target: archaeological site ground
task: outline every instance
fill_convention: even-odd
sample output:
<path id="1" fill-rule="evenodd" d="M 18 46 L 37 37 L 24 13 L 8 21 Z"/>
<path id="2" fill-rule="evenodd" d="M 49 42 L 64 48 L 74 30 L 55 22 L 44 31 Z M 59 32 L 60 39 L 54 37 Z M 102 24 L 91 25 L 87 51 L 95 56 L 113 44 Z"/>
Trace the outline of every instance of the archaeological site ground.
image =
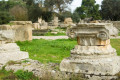
<path id="1" fill-rule="evenodd" d="M 120 80 L 120 0 L 0 0 L 0 80 Z"/>

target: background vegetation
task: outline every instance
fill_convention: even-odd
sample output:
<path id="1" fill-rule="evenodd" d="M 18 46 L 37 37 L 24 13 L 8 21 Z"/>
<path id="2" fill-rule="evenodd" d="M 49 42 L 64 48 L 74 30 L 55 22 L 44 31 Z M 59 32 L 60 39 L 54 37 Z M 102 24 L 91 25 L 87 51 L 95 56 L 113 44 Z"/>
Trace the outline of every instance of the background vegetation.
<path id="1" fill-rule="evenodd" d="M 12 20 L 21 21 L 25 21 L 29 20 L 33 22 L 36 22 L 38 18 L 39 17 L 40 17 L 46 21 L 48 22 L 52 20 L 54 16 L 58 16 L 61 22 L 64 21 L 65 18 L 70 17 L 74 20 L 73 21 L 78 23 L 80 20 L 81 19 L 89 18 L 92 17 L 96 20 L 104 19 L 105 20 L 111 20 L 115 21 L 120 20 L 120 10 L 119 3 L 120 5 L 120 0 L 103 0 L 101 7 L 100 9 L 100 5 L 96 4 L 96 1 L 94 0 L 82 0 L 82 5 L 81 3 L 80 7 L 77 7 L 74 12 L 71 12 L 70 7 L 69 9 L 69 4 L 70 4 L 74 1 L 72 0 L 12 0 L 4 1 L 6 0 L 1 0 L 0 3 L 0 24 L 5 24 Z"/>

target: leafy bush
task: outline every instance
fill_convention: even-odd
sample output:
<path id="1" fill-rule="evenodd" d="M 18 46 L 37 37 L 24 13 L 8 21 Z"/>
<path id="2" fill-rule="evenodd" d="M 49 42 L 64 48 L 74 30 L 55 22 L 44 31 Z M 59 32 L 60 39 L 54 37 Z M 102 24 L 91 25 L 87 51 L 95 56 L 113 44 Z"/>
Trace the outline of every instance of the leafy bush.
<path id="1" fill-rule="evenodd" d="M 14 17 L 9 14 L 9 13 L 4 11 L 0 11 L 0 24 L 5 24 L 10 22 L 8 21 L 14 20 Z"/>
<path id="2" fill-rule="evenodd" d="M 32 77 L 35 77 L 32 72 L 25 71 L 21 70 L 17 70 L 19 71 L 15 72 L 15 76 L 20 79 L 25 80 L 29 80 L 34 78 Z"/>

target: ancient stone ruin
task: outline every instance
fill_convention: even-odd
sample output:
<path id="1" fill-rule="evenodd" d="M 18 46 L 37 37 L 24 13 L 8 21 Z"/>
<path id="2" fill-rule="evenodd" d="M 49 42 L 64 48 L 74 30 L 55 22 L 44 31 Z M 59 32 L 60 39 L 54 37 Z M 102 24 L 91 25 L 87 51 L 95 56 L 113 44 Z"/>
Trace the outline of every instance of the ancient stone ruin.
<path id="1" fill-rule="evenodd" d="M 29 58 L 29 56 L 27 52 L 20 51 L 20 48 L 15 44 L 17 43 L 11 43 L 14 42 L 15 34 L 15 30 L 0 30 L 0 64 L 3 65 L 7 63 L 7 62 L 13 60 L 11 61 L 15 61 L 23 59 Z"/>
<path id="2" fill-rule="evenodd" d="M 58 17 L 54 17 L 54 20 L 52 21 L 53 25 L 54 26 L 58 27 L 58 23 L 59 23 Z"/>
<path id="3" fill-rule="evenodd" d="M 78 24 L 78 25 L 73 27 L 68 30 L 68 36 L 72 38 L 77 38 L 77 43 L 78 43 L 75 47 L 75 48 L 71 50 L 71 55 L 70 57 L 63 60 L 60 65 L 60 70 L 64 72 L 68 72 L 81 73 L 87 75 L 92 78 L 93 77 L 97 77 L 93 79 L 96 80 L 99 78 L 101 79 L 101 78 L 106 80 L 106 76 L 108 80 L 108 76 L 113 76 L 120 71 L 120 57 L 118 56 L 117 55 L 116 51 L 110 44 L 110 33 L 108 29 L 105 27 L 107 27 L 112 24 L 104 23 L 84 23 L 82 24 Z"/>
<path id="4" fill-rule="evenodd" d="M 73 24 L 73 22 L 71 18 L 65 18 L 64 23 L 64 24 L 68 24 L 69 25 Z"/>
<path id="5" fill-rule="evenodd" d="M 24 41 L 28 40 L 28 41 L 32 40 L 32 22 L 30 21 L 12 21 L 11 20 L 10 25 L 0 25 L 0 31 L 2 32 L 7 31 L 11 32 L 10 31 L 12 32 L 13 30 L 15 33 L 14 32 L 15 35 L 13 41 Z M 4 33 L 3 32 L 3 34 L 4 34 Z M 8 37 L 8 36 L 7 35 L 7 37 Z"/>

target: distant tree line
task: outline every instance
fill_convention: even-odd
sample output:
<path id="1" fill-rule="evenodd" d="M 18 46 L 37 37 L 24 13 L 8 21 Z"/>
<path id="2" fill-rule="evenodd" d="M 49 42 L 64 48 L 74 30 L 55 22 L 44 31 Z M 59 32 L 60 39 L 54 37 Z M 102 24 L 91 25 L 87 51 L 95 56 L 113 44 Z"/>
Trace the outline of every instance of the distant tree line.
<path id="1" fill-rule="evenodd" d="M 82 2 L 81 6 L 76 8 L 74 12 L 71 12 L 70 7 L 69 9 L 69 4 L 70 4 L 74 1 L 72 0 L 9 0 L 7 1 L 3 0 L 1 1 L 0 2 L 0 24 L 4 24 L 9 23 L 9 21 L 13 20 L 20 21 L 25 21 L 29 20 L 33 22 L 36 22 L 38 18 L 39 17 L 40 17 L 46 21 L 48 22 L 52 20 L 54 16 L 58 16 L 60 20 L 60 21 L 64 21 L 65 18 L 70 17 L 72 18 L 74 22 L 78 23 L 80 20 L 81 19 L 89 18 L 92 17 L 96 20 L 102 20 L 100 19 L 109 20 L 113 20 L 115 21 L 120 20 L 120 4 L 120 0 L 103 0 L 101 7 L 101 9 L 100 10 L 100 5 L 96 4 L 96 1 L 94 0 L 82 0 Z"/>

